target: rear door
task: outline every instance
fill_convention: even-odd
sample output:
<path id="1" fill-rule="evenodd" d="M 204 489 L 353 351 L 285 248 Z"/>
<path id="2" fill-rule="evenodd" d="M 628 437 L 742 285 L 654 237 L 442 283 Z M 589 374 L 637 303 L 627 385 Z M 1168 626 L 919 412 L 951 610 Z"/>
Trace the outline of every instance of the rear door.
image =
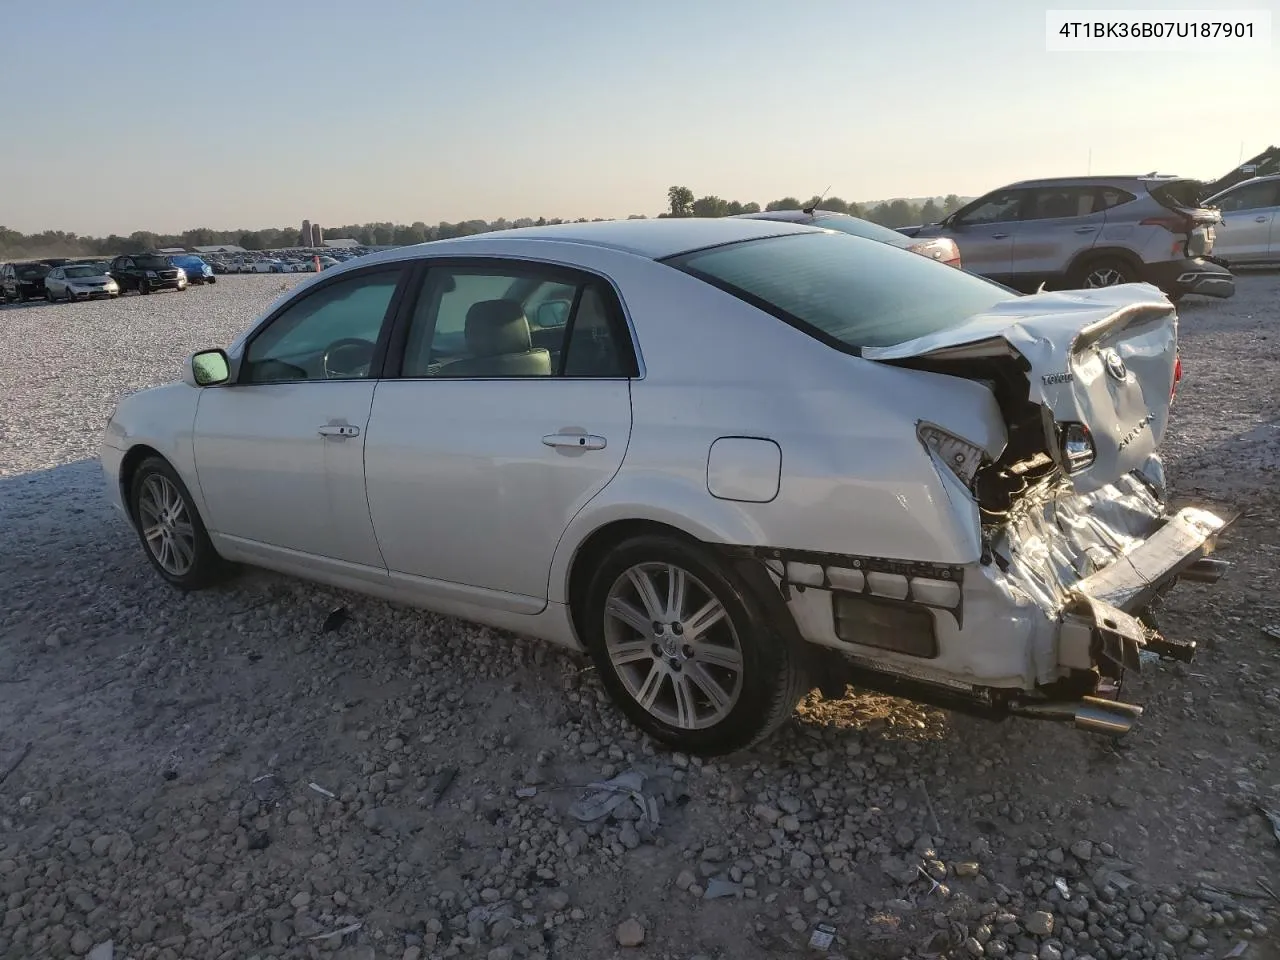
<path id="1" fill-rule="evenodd" d="M 1011 277 L 1015 237 L 1019 227 L 1020 208 L 1028 192 L 1022 189 L 1007 189 L 993 192 L 961 209 L 949 223 L 946 233 L 956 242 L 965 269 L 994 280 L 1005 281 Z"/>
<path id="2" fill-rule="evenodd" d="M 365 454 L 367 499 L 381 551 L 393 580 L 427 600 L 483 600 L 491 607 L 532 615 L 546 606 L 552 553 L 573 516 L 611 481 L 622 462 L 631 431 L 630 382 L 637 363 L 616 292 L 608 280 L 588 273 L 510 259 L 449 259 L 427 269 L 393 347 L 387 373 L 375 394 Z"/>
<path id="3" fill-rule="evenodd" d="M 1068 186 L 1038 187 L 1030 191 L 1021 211 L 1021 218 L 1014 242 L 1012 273 L 1021 281 L 1036 283 L 1065 277 L 1070 264 L 1093 247 L 1100 236 L 1106 220 L 1100 193 L 1095 186 Z"/>
<path id="4" fill-rule="evenodd" d="M 282 305 L 246 342 L 235 383 L 202 390 L 195 425 L 195 461 L 210 531 L 237 549 L 262 558 L 384 581 L 386 572 L 376 543 L 364 490 L 364 454 L 370 408 L 402 282 L 410 270 L 399 263 L 371 267 L 316 286 Z"/>
<path id="5" fill-rule="evenodd" d="M 1280 249 L 1272 252 L 1272 237 L 1276 235 L 1275 221 L 1280 201 L 1280 180 L 1247 181 L 1218 197 L 1216 203 L 1222 213 L 1223 222 L 1218 226 L 1214 252 L 1230 262 L 1248 263 L 1268 260 L 1280 254 Z"/>

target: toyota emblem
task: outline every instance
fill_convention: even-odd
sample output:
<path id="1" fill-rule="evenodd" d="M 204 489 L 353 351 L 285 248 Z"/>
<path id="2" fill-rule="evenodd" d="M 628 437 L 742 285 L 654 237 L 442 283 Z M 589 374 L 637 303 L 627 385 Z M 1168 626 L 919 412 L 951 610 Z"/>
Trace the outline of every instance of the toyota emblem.
<path id="1" fill-rule="evenodd" d="M 1122 382 L 1126 380 L 1127 376 L 1127 369 L 1123 360 L 1117 352 L 1113 350 L 1108 350 L 1105 355 L 1105 364 L 1107 372 L 1116 380 Z"/>

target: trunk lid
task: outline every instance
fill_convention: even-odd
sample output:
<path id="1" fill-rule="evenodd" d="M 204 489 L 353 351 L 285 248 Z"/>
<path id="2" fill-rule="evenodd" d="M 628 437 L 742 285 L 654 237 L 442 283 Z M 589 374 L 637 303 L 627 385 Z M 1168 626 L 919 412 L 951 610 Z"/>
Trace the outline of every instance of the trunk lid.
<path id="1" fill-rule="evenodd" d="M 1092 492 L 1141 467 L 1162 443 L 1169 416 L 1177 357 L 1177 314 L 1172 304 L 1156 287 L 1145 284 L 1129 284 L 1111 288 L 1038 294 L 1012 298 L 947 330 L 888 347 L 862 349 L 864 359 L 906 365 L 974 379 L 983 378 L 991 360 L 1015 362 L 1026 384 L 1025 402 L 1039 407 L 1045 452 L 1065 471 L 1079 493 Z M 1019 426 L 1006 411 L 1011 431 Z"/>

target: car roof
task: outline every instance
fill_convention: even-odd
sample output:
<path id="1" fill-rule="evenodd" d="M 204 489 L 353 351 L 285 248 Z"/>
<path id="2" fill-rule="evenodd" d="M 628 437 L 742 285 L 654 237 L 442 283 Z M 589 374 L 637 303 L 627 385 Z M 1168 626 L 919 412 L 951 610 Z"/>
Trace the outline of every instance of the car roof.
<path id="1" fill-rule="evenodd" d="M 807 232 L 822 232 L 817 228 L 794 223 L 726 217 L 720 218 L 674 218 L 665 218 L 559 224 L 489 232 L 466 237 L 432 242 L 428 245 L 434 251 L 445 245 L 465 245 L 475 241 L 514 240 L 545 240 L 583 244 L 613 249 L 653 259 L 661 259 L 696 250 L 744 240 Z"/>
<path id="2" fill-rule="evenodd" d="M 1255 183 L 1280 181 L 1280 174 L 1271 174 L 1258 177 L 1253 177 L 1239 181 L 1215 193 L 1211 196 L 1218 196 Z"/>
<path id="3" fill-rule="evenodd" d="M 1190 179 L 1182 176 L 1160 174 L 1141 174 L 1137 175 L 1092 175 L 1035 179 L 1015 182 L 998 189 L 1024 188 L 1103 184 L 1110 183 L 1166 183 Z"/>

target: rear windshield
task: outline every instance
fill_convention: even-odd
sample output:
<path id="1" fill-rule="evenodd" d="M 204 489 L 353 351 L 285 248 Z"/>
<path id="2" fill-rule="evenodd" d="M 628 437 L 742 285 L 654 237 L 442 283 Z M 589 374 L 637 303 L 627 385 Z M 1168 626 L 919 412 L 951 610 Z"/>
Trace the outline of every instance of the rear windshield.
<path id="1" fill-rule="evenodd" d="M 838 347 L 855 351 L 861 348 L 889 346 L 958 326 L 970 317 L 1012 297 L 1011 291 L 976 276 L 890 245 L 840 233 L 797 234 L 739 242 L 674 257 L 665 262 L 746 300 Z"/>
<path id="2" fill-rule="evenodd" d="M 1183 179 L 1150 186 L 1148 192 L 1163 206 L 1170 209 L 1186 208 L 1193 209 L 1200 207 L 1204 185 L 1198 181 L 1187 179 Z"/>
<path id="3" fill-rule="evenodd" d="M 825 229 L 829 229 L 886 243 L 905 245 L 912 241 L 899 232 L 872 222 L 848 215 L 837 215 L 822 216 L 820 210 L 812 225 Z"/>

